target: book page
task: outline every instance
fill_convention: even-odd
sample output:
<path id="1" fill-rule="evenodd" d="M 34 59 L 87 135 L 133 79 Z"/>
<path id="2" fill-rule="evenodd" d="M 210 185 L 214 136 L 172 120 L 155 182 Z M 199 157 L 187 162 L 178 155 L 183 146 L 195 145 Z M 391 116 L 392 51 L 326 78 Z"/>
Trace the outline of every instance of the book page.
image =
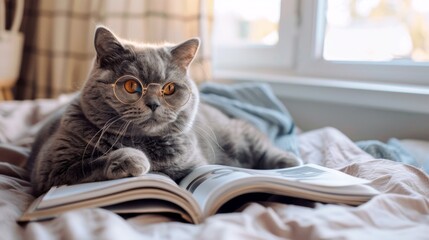
<path id="1" fill-rule="evenodd" d="M 285 178 L 303 183 L 327 187 L 344 187 L 361 184 L 366 184 L 370 182 L 365 179 L 355 177 L 341 172 L 336 170 L 323 167 L 313 164 L 309 164 L 298 167 L 274 170 L 275 174 Z M 261 171 L 268 174 L 272 174 L 263 170 Z"/>
<path id="2" fill-rule="evenodd" d="M 151 187 L 156 187 L 173 190 L 173 189 L 177 189 L 177 185 L 174 181 L 167 177 L 159 174 L 153 174 L 149 173 L 141 176 L 104 181 L 94 182 L 71 185 L 65 185 L 51 188 L 43 198 L 38 208 L 46 208 L 68 203 L 79 201 L 85 199 L 90 199 L 134 188 Z"/>
<path id="3" fill-rule="evenodd" d="M 366 201 L 379 192 L 364 184 L 370 181 L 351 176 L 338 171 L 312 164 L 296 167 L 283 169 L 263 170 L 246 169 L 226 166 L 213 165 L 203 166 L 198 168 L 181 181 L 180 186 L 191 192 L 203 210 L 207 213 L 212 211 L 213 205 L 219 206 L 219 201 L 226 201 L 225 196 L 233 196 L 245 188 L 248 193 L 256 191 L 268 192 L 281 195 L 298 196 L 315 200 L 321 200 L 333 202 L 356 203 Z"/>
<path id="4" fill-rule="evenodd" d="M 120 214 L 130 214 L 141 213 L 148 214 L 152 213 L 155 214 L 164 213 L 175 214 L 180 215 L 180 217 L 188 222 L 193 222 L 193 219 L 189 216 L 188 212 L 184 210 L 178 206 L 170 203 L 170 202 L 156 199 L 138 199 L 140 200 L 129 201 L 122 203 L 120 203 L 103 207 L 103 208 L 114 212 Z"/>
<path id="5" fill-rule="evenodd" d="M 139 213 L 153 213 L 154 211 L 158 211 L 168 213 L 178 213 L 177 209 L 181 209 L 179 214 L 186 220 L 193 220 L 189 222 L 199 223 L 201 220 L 201 212 L 197 204 L 189 194 L 189 198 L 183 198 L 182 196 L 166 190 L 157 188 L 137 188 L 102 196 L 97 198 L 86 199 L 65 204 L 46 208 L 40 208 L 36 207 L 40 204 L 39 200 L 34 202 L 20 218 L 21 221 L 29 221 L 37 219 L 44 219 L 56 216 L 64 212 L 77 209 L 84 208 L 103 207 L 107 208 L 112 207 L 112 209 L 121 213 L 129 212 L 133 211 Z M 149 202 L 158 202 L 153 209 L 145 204 Z M 162 209 L 160 203 L 164 203 Z"/>
<path id="6" fill-rule="evenodd" d="M 241 173 L 249 175 L 261 175 L 266 176 L 269 178 L 281 178 L 289 182 L 297 182 L 306 185 L 313 185 L 323 187 L 343 187 L 369 183 L 369 181 L 365 179 L 355 177 L 336 170 L 313 164 L 304 165 L 290 168 L 264 170 L 254 169 L 249 169 L 217 165 L 208 165 L 200 167 L 196 169 L 180 182 L 180 186 L 192 192 L 198 185 L 208 178 L 216 176 L 216 178 L 222 177 L 226 180 L 231 173 Z"/>

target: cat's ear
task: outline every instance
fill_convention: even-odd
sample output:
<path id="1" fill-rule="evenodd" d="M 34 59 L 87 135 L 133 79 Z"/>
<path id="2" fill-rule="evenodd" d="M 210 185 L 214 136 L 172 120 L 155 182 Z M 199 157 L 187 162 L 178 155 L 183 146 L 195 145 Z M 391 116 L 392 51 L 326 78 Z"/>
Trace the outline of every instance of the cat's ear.
<path id="1" fill-rule="evenodd" d="M 98 59 L 102 59 L 106 57 L 110 57 L 118 55 L 123 52 L 124 49 L 122 44 L 119 41 L 115 35 L 107 28 L 103 26 L 98 26 L 96 29 L 95 33 L 94 42 L 94 46 L 97 53 L 97 57 Z"/>
<path id="2" fill-rule="evenodd" d="M 178 65 L 178 66 L 186 69 L 190 65 L 192 61 L 195 57 L 198 50 L 200 44 L 200 40 L 197 38 L 193 38 L 175 46 L 171 49 L 171 53 L 173 58 L 173 62 Z"/>

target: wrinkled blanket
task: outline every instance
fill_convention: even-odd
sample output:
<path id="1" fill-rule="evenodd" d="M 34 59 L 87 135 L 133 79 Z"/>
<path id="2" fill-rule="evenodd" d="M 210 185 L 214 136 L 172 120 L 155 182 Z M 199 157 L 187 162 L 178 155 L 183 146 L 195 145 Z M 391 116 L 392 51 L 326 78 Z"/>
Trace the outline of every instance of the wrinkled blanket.
<path id="1" fill-rule="evenodd" d="M 268 137 L 275 145 L 281 149 L 292 152 L 299 156 L 299 148 L 296 136 L 296 125 L 291 115 L 281 101 L 277 98 L 269 85 L 264 83 L 218 84 L 220 83 L 205 83 L 200 86 L 201 97 L 202 101 L 211 104 L 231 117 L 245 120 L 251 123 L 268 136 Z M 393 138 L 386 143 L 376 140 L 369 140 L 356 142 L 356 145 L 373 157 L 391 160 L 412 165 L 421 169 L 429 174 L 429 161 L 425 159 L 421 161 L 406 149 L 400 140 Z"/>
<path id="2" fill-rule="evenodd" d="M 391 138 L 386 143 L 376 140 L 370 140 L 355 142 L 359 147 L 372 156 L 376 158 L 381 158 L 409 164 L 421 169 L 429 175 L 429 160 L 427 155 L 422 159 L 420 160 L 418 156 L 415 156 L 415 151 L 411 151 L 407 150 L 407 146 L 406 141 L 402 141 L 395 138 Z M 427 145 L 424 149 L 426 154 L 428 154 L 429 147 Z M 415 146 L 419 144 L 414 144 Z"/>
<path id="3" fill-rule="evenodd" d="M 427 239 L 429 235 L 429 178 L 424 172 L 412 166 L 388 160 L 375 159 L 359 148 L 346 136 L 334 128 L 324 128 L 298 135 L 299 148 L 302 159 L 306 162 L 319 164 L 370 180 L 370 184 L 383 193 L 359 207 L 317 203 L 314 208 L 282 203 L 252 203 L 241 212 L 215 215 L 207 219 L 204 223 L 197 225 L 175 222 L 167 217 L 159 215 L 142 215 L 126 219 L 104 209 L 85 209 L 68 212 L 53 220 L 42 222 L 32 222 L 25 225 L 16 224 L 16 220 L 34 199 L 30 194 L 30 186 L 27 173 L 23 167 L 35 132 L 40 124 L 49 114 L 67 101 L 67 99 L 53 100 L 0 103 L 0 239 L 141 239 L 145 237 L 149 239 L 367 239 Z"/>
<path id="4" fill-rule="evenodd" d="M 201 97 L 202 101 L 211 104 L 229 116 L 235 118 L 243 119 L 255 126 L 261 131 L 266 134 L 271 141 L 279 148 L 288 151 L 292 152 L 299 157 L 299 150 L 296 135 L 296 129 L 294 121 L 287 109 L 275 95 L 271 88 L 268 84 L 257 83 L 227 84 L 206 83 L 200 87 Z"/>

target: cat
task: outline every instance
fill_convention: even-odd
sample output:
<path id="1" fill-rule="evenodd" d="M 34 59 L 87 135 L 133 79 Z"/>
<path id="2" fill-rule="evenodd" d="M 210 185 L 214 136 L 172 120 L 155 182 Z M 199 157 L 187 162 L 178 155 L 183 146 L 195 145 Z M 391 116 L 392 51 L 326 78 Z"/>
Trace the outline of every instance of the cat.
<path id="1" fill-rule="evenodd" d="M 94 44 L 96 55 L 94 62 L 84 86 L 70 104 L 58 111 L 38 133 L 29 158 L 28 168 L 31 173 L 31 181 L 35 195 L 40 195 L 55 185 L 72 184 L 121 178 L 131 176 L 137 176 L 151 171 L 165 174 L 178 182 L 194 168 L 206 164 L 216 164 L 263 169 L 289 167 L 300 165 L 302 161 L 292 153 L 281 150 L 273 146 L 265 135 L 248 123 L 242 120 L 230 118 L 217 109 L 200 101 L 197 85 L 189 77 L 188 71 L 201 43 L 196 37 L 176 45 L 170 44 L 153 45 L 141 44 L 121 39 L 105 26 L 98 26 L 95 31 Z"/>

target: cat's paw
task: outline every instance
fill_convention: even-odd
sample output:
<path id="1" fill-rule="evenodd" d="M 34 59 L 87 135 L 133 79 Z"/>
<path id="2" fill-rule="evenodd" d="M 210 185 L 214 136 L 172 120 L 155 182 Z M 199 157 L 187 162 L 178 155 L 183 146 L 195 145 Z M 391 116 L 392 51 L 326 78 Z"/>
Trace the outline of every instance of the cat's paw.
<path id="1" fill-rule="evenodd" d="M 121 148 L 114 151 L 109 154 L 109 162 L 106 167 L 105 174 L 107 179 L 116 179 L 126 177 L 134 176 L 138 176 L 148 172 L 150 168 L 150 164 L 149 160 L 145 154 L 141 151 L 133 148 Z"/>
<path id="2" fill-rule="evenodd" d="M 264 169 L 273 169 L 286 168 L 290 167 L 299 166 L 303 164 L 303 161 L 294 154 L 289 152 L 284 152 L 282 151 L 275 155 L 272 155 L 269 159 L 265 159 L 265 161 L 263 162 L 261 167 Z"/>
<path id="3" fill-rule="evenodd" d="M 275 168 L 283 168 L 299 166 L 303 164 L 303 161 L 299 158 L 293 154 L 287 152 L 281 156 L 277 159 L 273 161 L 274 167 Z"/>

